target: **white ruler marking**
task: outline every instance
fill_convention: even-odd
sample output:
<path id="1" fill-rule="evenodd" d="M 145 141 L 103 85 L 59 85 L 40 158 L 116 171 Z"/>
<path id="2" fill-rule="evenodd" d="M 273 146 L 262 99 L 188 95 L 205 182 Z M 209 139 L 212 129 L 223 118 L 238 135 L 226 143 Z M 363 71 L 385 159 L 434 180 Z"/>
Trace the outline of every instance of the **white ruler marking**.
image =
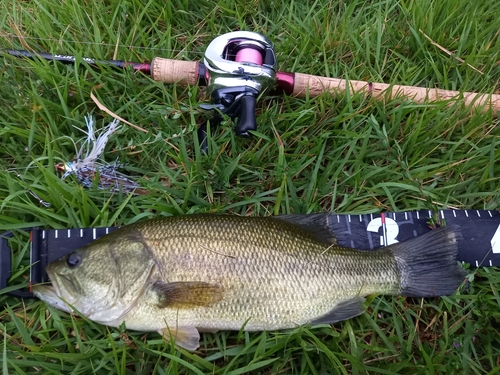
<path id="1" fill-rule="evenodd" d="M 499 225 L 496 230 L 491 240 L 491 245 L 493 254 L 494 253 L 500 253 L 500 225 Z"/>
<path id="2" fill-rule="evenodd" d="M 29 271 L 30 278 L 29 276 L 30 284 L 30 286 L 33 280 L 32 273 L 32 269 L 31 265 L 33 264 L 33 257 L 32 259 L 33 251 L 33 243 L 34 242 L 30 241 L 30 264 Z M 42 234 L 44 232 L 43 230 Z M 32 236 L 32 233 L 31 234 Z"/>

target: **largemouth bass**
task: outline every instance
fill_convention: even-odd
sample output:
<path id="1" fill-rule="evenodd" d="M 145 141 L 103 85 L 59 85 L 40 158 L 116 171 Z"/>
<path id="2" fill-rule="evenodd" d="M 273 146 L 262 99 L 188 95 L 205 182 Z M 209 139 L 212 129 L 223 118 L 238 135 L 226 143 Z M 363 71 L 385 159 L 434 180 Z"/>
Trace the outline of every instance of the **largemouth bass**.
<path id="1" fill-rule="evenodd" d="M 52 286 L 37 285 L 33 288 L 36 296 L 58 309 L 81 314 L 98 323 L 115 327 L 124 323 L 129 330 L 157 331 L 166 339 L 174 338 L 177 345 L 192 350 L 199 347 L 199 331 L 239 330 L 243 327 L 248 331 L 288 329 L 307 324 L 333 323 L 355 317 L 363 312 L 364 296 L 374 294 L 428 297 L 452 294 L 464 280 L 465 272 L 455 259 L 458 245 L 458 231 L 448 227 L 442 227 L 422 236 L 375 251 L 361 251 L 337 246 L 330 232 L 318 226 L 302 225 L 291 215 L 280 217 L 244 217 L 209 214 L 198 214 L 154 219 L 125 226 L 48 265 L 47 270 Z"/>

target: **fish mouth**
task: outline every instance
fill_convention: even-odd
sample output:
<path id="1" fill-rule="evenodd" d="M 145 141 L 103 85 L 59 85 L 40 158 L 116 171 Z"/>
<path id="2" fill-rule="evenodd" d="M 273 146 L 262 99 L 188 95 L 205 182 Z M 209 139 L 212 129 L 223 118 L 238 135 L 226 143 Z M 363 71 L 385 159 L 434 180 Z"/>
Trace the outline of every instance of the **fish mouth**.
<path id="1" fill-rule="evenodd" d="M 41 284 L 33 285 L 32 289 L 34 295 L 51 306 L 63 311 L 68 312 L 73 312 L 73 308 L 69 306 L 67 299 L 62 297 L 61 289 L 58 282 L 56 277 L 51 278 L 51 284 Z"/>

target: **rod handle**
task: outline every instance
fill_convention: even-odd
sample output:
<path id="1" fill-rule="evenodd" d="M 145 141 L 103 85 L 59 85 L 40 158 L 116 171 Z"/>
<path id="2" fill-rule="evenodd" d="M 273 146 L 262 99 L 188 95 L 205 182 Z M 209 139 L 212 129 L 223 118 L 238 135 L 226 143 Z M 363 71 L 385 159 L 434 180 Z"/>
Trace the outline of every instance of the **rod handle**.
<path id="1" fill-rule="evenodd" d="M 467 107 L 472 106 L 476 108 L 481 108 L 484 113 L 491 109 L 496 118 L 500 109 L 500 95 L 496 94 L 487 94 L 468 92 L 463 92 L 431 88 L 396 85 L 391 85 L 383 83 L 371 83 L 363 81 L 338 79 L 311 75 L 299 73 L 294 73 L 295 78 L 292 96 L 305 97 L 308 91 L 309 97 L 314 97 L 326 92 L 331 92 L 335 94 L 344 94 L 348 83 L 350 93 L 363 93 L 379 100 L 405 97 L 417 103 L 426 103 L 440 101 L 463 101 Z"/>
<path id="2" fill-rule="evenodd" d="M 158 57 L 156 57 L 152 60 L 151 67 L 151 76 L 154 80 L 170 84 L 178 83 L 182 85 L 195 86 L 198 82 L 199 62 L 193 61 L 187 61 L 167 59 Z"/>

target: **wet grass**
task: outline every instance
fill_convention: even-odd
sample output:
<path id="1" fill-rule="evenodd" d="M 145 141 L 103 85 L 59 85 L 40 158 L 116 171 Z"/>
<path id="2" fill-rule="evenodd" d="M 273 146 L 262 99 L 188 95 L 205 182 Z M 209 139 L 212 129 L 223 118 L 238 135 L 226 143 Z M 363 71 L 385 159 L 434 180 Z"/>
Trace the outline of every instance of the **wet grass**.
<path id="1" fill-rule="evenodd" d="M 492 113 L 477 113 L 446 103 L 419 105 L 401 99 L 381 103 L 356 95 L 310 98 L 268 97 L 258 101 L 258 133 L 250 140 L 235 138 L 229 120 L 213 132 L 209 154 L 203 157 L 194 147 L 196 126 L 204 120 L 197 105 L 205 99 L 201 89 L 165 85 L 129 71 L 87 70 L 84 61 L 72 66 L 0 57 L 0 230 L 13 230 L 13 282 L 24 283 L 30 245 L 24 227 L 62 228 L 121 225 L 155 216 L 204 212 L 228 212 L 245 215 L 318 212 L 361 213 L 445 208 L 498 210 L 500 206 L 500 129 Z M 397 84 L 500 93 L 500 3 L 458 0 L 269 2 L 265 1 L 159 1 L 81 2 L 44 0 L 29 2 L 7 0 L 0 2 L 0 48 L 14 48 L 108 59 L 148 61 L 155 57 L 200 60 L 207 44 L 216 36 L 236 29 L 264 33 L 275 44 L 280 70 Z M 201 349 L 192 353 L 172 347 L 157 335 L 112 329 L 53 309 L 38 301 L 14 299 L 0 292 L 1 365 L 3 373 L 98 374 L 243 374 L 247 373 L 320 374 L 430 374 L 435 373 L 492 374 L 500 371 L 500 275 L 496 267 L 471 271 L 471 288 L 442 299 L 414 299 L 375 297 L 364 315 L 340 324 L 278 332 L 203 334 Z M 151 193 L 147 196 L 134 196 L 83 187 L 72 177 L 62 181 L 53 164 L 71 160 L 75 154 L 74 142 L 83 139 L 84 115 L 94 113 L 100 128 L 112 120 L 89 98 L 92 87 L 97 98 L 111 111 L 146 130 L 147 134 L 123 124 L 106 147 L 105 161 L 127 163 L 127 173 Z M 51 205 L 48 209 L 29 194 L 28 188 Z M 447 55 L 437 44 L 453 53 Z"/>

